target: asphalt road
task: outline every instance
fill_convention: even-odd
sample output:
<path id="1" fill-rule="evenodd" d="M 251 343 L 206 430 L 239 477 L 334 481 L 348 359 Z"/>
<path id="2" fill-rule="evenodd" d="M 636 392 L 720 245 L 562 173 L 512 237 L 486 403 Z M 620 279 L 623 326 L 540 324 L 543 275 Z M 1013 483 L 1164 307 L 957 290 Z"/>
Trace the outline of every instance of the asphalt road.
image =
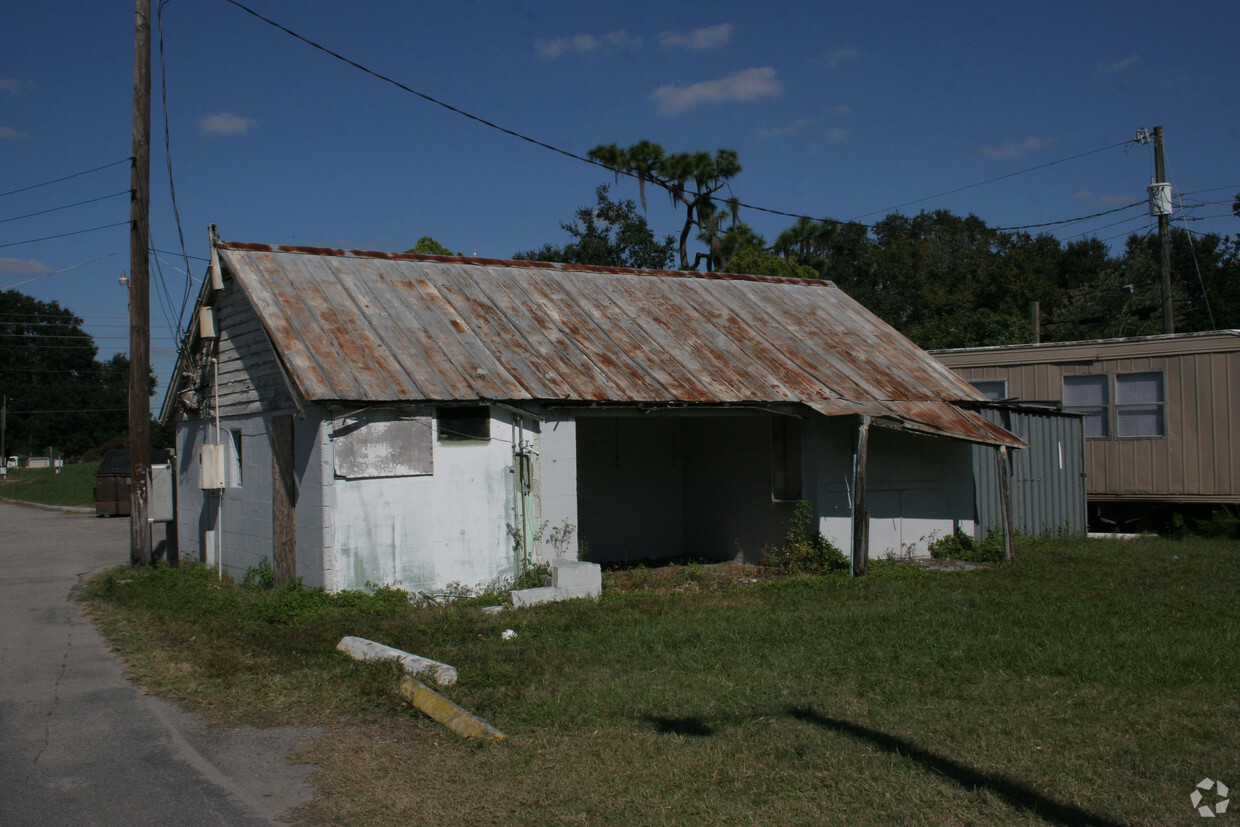
<path id="1" fill-rule="evenodd" d="M 309 798 L 311 791 L 306 779 L 313 768 L 289 764 L 283 757 L 313 733 L 303 730 L 213 730 L 173 706 L 145 695 L 123 678 L 122 666 L 81 612 L 71 593 L 91 572 L 128 562 L 128 519 L 46 511 L 0 502 L 0 825 L 251 825 L 276 823 L 279 813 Z"/>

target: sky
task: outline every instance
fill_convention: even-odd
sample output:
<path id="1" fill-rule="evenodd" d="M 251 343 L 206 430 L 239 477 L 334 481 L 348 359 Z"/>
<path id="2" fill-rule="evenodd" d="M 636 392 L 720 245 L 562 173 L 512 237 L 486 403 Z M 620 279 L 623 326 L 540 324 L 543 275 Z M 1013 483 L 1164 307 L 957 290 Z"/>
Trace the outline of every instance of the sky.
<path id="1" fill-rule="evenodd" d="M 1144 203 L 1153 171 L 1153 145 L 1133 142 L 1138 130 L 1164 126 L 1168 175 L 1178 204 L 1173 226 L 1234 237 L 1240 230 L 1229 206 L 1240 189 L 1239 2 L 1092 2 L 692 2 L 424 2 L 243 0 L 251 10 L 403 86 L 515 133 L 580 157 L 599 144 L 654 140 L 670 152 L 735 149 L 743 167 L 730 189 L 745 204 L 796 215 L 873 222 L 892 212 L 945 209 L 1001 227 L 1024 227 L 1119 210 L 1096 218 L 1032 229 L 1066 240 L 1092 235 L 1115 247 L 1155 226 Z M 168 0 L 153 23 L 151 208 L 152 258 L 152 359 L 158 382 L 156 409 L 174 366 L 177 331 L 202 282 L 211 223 L 229 241 L 403 251 L 427 235 L 464 254 L 500 258 L 569 238 L 560 227 L 606 183 L 615 197 L 639 200 L 636 183 L 444 108 L 328 55 L 225 0 Z M 96 0 L 30 4 L 4 0 L 0 40 L 0 287 L 60 304 L 83 319 L 105 359 L 127 349 L 127 293 L 117 280 L 129 267 L 128 235 L 134 58 L 133 6 Z M 646 216 L 657 233 L 677 233 L 680 224 L 666 197 L 649 192 Z M 740 215 L 771 241 L 795 219 L 745 208 Z"/>

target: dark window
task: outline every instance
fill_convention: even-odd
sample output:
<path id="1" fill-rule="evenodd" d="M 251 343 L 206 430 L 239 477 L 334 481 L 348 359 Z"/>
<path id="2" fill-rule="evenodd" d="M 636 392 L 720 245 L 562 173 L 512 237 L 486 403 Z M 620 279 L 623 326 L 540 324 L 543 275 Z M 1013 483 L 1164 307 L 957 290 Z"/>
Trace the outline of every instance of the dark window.
<path id="1" fill-rule="evenodd" d="M 461 407 L 442 407 L 437 409 L 438 431 L 438 438 L 440 442 L 484 441 L 490 440 L 490 412 L 488 406 L 465 406 Z"/>
<path id="2" fill-rule="evenodd" d="M 779 501 L 796 501 L 802 499 L 801 432 L 801 419 L 789 416 L 773 416 L 772 421 L 772 470 L 773 474 L 772 491 L 773 499 Z"/>

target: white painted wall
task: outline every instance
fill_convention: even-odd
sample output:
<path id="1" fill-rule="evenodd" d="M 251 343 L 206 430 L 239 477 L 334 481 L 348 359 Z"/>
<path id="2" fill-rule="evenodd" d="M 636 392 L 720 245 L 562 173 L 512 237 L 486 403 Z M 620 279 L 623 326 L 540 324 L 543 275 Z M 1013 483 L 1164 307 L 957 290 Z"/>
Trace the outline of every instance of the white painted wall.
<path id="1" fill-rule="evenodd" d="M 492 408 L 490 442 L 433 442 L 434 470 L 430 475 L 361 479 L 331 478 L 327 499 L 334 503 L 334 523 L 330 528 L 325 556 L 329 589 L 364 589 L 369 584 L 390 584 L 414 593 L 418 591 L 438 592 L 452 582 L 474 587 L 516 575 L 516 553 L 507 526 L 514 524 L 512 415 L 501 408 Z M 537 435 L 527 430 L 526 435 L 537 450 Z M 330 431 L 332 423 L 326 422 L 323 431 Z M 326 451 L 332 450 L 328 437 Z"/>
<path id="2" fill-rule="evenodd" d="M 957 525 L 971 536 L 975 518 L 971 447 L 968 443 L 872 426 L 870 432 L 866 504 L 870 514 L 869 557 L 875 559 L 899 555 L 928 556 L 928 543 L 936 537 L 951 533 Z M 806 421 L 804 448 L 807 496 L 819 517 L 819 531 L 847 554 L 852 548 L 852 500 L 853 446 L 857 425 L 856 417 L 815 417 Z"/>
<path id="3" fill-rule="evenodd" d="M 546 542 L 545 536 L 540 544 L 539 553 L 541 559 L 548 560 L 560 554 L 567 559 L 578 559 L 579 535 L 577 457 L 577 434 L 576 421 L 570 416 L 562 413 L 548 415 L 541 425 L 539 473 L 538 477 L 542 520 L 549 529 L 562 529 L 566 524 L 573 529 L 570 539 L 561 549 L 554 548 Z"/>

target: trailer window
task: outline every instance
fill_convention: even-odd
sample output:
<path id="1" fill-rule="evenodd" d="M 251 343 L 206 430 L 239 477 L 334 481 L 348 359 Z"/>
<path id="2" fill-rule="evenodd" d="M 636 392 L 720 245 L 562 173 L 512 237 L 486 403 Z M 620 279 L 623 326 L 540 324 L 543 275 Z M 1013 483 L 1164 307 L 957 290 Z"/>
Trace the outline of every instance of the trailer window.
<path id="1" fill-rule="evenodd" d="M 1162 437 L 1166 435 L 1164 380 L 1162 372 L 1115 374 L 1115 398 L 1116 436 L 1121 437 Z"/>
<path id="2" fill-rule="evenodd" d="M 1084 414 L 1083 425 L 1085 438 L 1105 439 L 1110 437 L 1109 417 L 1109 374 L 1090 374 L 1086 375 L 1065 376 L 1063 380 L 1063 402 L 1065 410 Z"/>
<path id="3" fill-rule="evenodd" d="M 993 401 L 1001 400 L 1007 398 L 1007 381 L 1004 379 L 977 379 L 975 380 L 968 380 L 970 384 L 987 399 Z"/>

